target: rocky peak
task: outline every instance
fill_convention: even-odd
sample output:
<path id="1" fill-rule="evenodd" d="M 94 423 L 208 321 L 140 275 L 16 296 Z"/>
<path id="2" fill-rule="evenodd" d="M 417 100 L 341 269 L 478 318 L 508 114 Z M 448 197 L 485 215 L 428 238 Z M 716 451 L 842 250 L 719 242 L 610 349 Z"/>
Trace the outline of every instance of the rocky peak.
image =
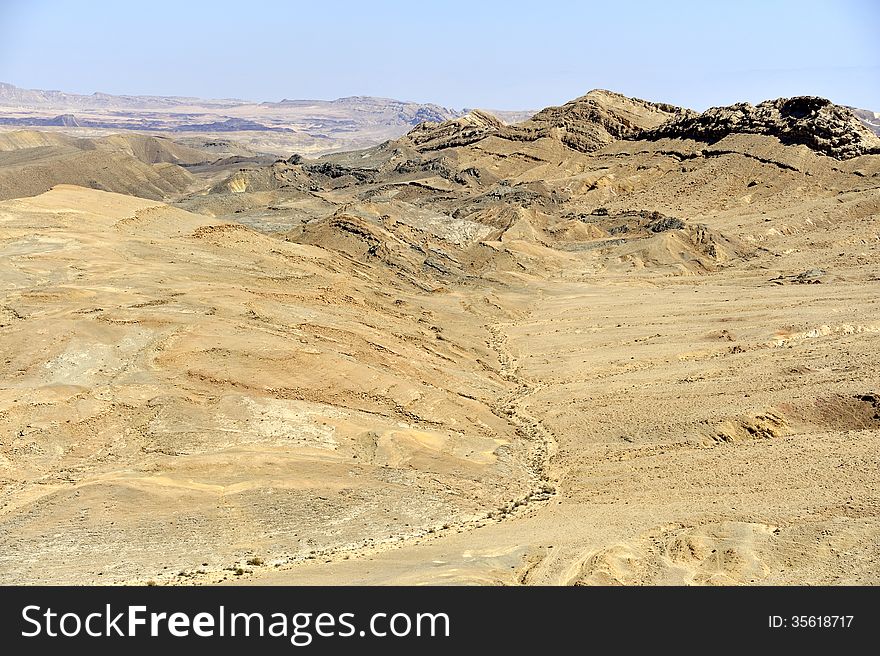
<path id="1" fill-rule="evenodd" d="M 700 114 L 692 112 L 683 113 L 660 126 L 632 136 L 641 139 L 680 138 L 712 143 L 734 133 L 761 134 L 775 137 L 787 145 L 804 145 L 819 153 L 843 160 L 870 153 L 880 153 L 880 140 L 847 108 L 836 105 L 827 99 L 811 96 L 801 96 L 766 101 L 754 106 L 748 103 L 740 103 L 724 107 L 714 107 Z"/>
<path id="2" fill-rule="evenodd" d="M 492 133 L 496 132 L 505 126 L 503 122 L 490 113 L 480 110 L 473 110 L 466 115 L 439 123 L 431 121 L 423 122 L 403 137 L 402 141 L 420 152 L 425 152 L 466 145 L 477 141 Z"/>
<path id="3" fill-rule="evenodd" d="M 559 107 L 549 107 L 535 114 L 531 119 L 506 128 L 500 136 L 517 140 L 531 141 L 545 137 L 557 137 L 570 148 L 584 152 L 591 152 L 615 140 L 635 135 L 643 130 L 659 126 L 681 110 L 671 105 L 646 101 L 605 90 L 594 90 Z"/>

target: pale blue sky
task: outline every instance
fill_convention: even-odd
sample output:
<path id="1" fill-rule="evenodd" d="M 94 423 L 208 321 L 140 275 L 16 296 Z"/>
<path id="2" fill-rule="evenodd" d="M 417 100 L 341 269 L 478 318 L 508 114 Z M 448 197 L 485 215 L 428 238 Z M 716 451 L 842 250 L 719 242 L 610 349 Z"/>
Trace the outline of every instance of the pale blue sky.
<path id="1" fill-rule="evenodd" d="M 0 0 L 0 80 L 26 87 L 71 91 L 242 98 L 264 100 L 372 95 L 437 103 L 456 108 L 532 109 L 563 102 L 594 88 L 607 88 L 627 94 L 696 108 L 800 94 L 824 95 L 837 102 L 880 111 L 880 0 L 764 1 L 569 2 L 554 0 L 461 2 L 457 0 L 267 2 L 263 0 L 196 2 L 181 0 L 117 1 Z"/>

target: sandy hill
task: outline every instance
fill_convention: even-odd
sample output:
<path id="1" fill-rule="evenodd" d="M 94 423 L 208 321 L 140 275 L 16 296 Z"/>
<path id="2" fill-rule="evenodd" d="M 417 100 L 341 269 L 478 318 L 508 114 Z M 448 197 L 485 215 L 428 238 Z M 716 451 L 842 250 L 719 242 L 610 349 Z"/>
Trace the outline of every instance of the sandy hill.
<path id="1" fill-rule="evenodd" d="M 73 184 L 123 193 L 144 198 L 161 199 L 176 195 L 193 185 L 196 179 L 179 165 L 190 165 L 212 161 L 217 157 L 210 153 L 178 144 L 168 139 L 135 134 L 115 135 L 99 138 L 77 138 L 58 133 L 47 133 L 31 131 L 0 132 L 0 198 L 13 198 L 39 194 L 58 184 Z"/>
<path id="2" fill-rule="evenodd" d="M 40 147 L 71 147 L 81 150 L 92 150 L 101 149 L 109 151 L 122 150 L 146 164 L 169 163 L 188 165 L 207 163 L 216 159 L 210 147 L 202 147 L 202 143 L 192 147 L 161 136 L 150 136 L 131 133 L 110 135 L 106 137 L 92 138 L 78 138 L 59 132 L 47 132 L 31 130 L 20 130 L 8 132 L 0 132 L 0 152 L 24 150 Z"/>
<path id="3" fill-rule="evenodd" d="M 117 134 L 93 140 L 99 148 L 119 149 L 129 153 L 142 162 L 147 164 L 170 163 L 182 165 L 190 165 L 210 163 L 216 159 L 216 155 L 201 148 L 188 146 L 171 139 L 160 136 L 152 136 L 136 134 Z"/>
<path id="4" fill-rule="evenodd" d="M 23 580 L 69 580 L 70 559 L 57 557 L 76 543 L 81 577 L 121 581 L 173 574 L 195 565 L 222 578 L 242 548 L 272 555 L 279 563 L 304 559 L 332 546 L 364 547 L 421 535 L 449 523 L 464 524 L 500 505 L 541 491 L 530 460 L 534 445 L 517 434 L 517 424 L 495 413 L 494 404 L 514 386 L 482 364 L 494 358 L 479 320 L 484 311 L 461 308 L 454 291 L 432 297 L 322 249 L 285 242 L 254 231 L 142 199 L 65 185 L 38 196 L 0 203 L 0 241 L 3 245 L 2 356 L 16 379 L 0 393 L 0 426 L 16 441 L 4 444 L 0 466 L 4 480 L 0 538 L 4 576 Z M 106 554 L 138 565 L 134 567 L 109 565 Z M 162 541 L 162 550 L 143 550 L 143 540 Z M 46 539 L 46 526 L 56 526 L 58 537 Z"/>
<path id="5" fill-rule="evenodd" d="M 88 149 L 91 142 L 85 139 L 81 139 L 57 132 L 48 132 L 32 130 L 18 130 L 9 132 L 0 132 L 0 152 L 8 152 L 43 147 L 71 147 L 81 149 Z"/>

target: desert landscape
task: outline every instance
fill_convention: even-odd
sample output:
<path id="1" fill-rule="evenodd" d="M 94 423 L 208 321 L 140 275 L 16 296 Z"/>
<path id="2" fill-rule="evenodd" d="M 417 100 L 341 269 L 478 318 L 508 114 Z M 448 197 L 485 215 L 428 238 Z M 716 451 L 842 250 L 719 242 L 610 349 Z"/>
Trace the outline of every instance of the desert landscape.
<path id="1" fill-rule="evenodd" d="M 467 114 L 468 110 L 456 110 L 436 105 L 365 96 L 354 96 L 332 100 L 289 100 L 255 102 L 237 99 L 205 99 L 189 97 L 121 96 L 97 92 L 87 95 L 27 89 L 0 82 L 0 130 L 31 128 L 81 137 L 109 136 L 124 131 L 171 138 L 183 145 L 194 146 L 216 155 L 241 156 L 289 154 L 295 152 L 312 156 L 369 146 L 398 137 L 422 122 L 448 120 Z M 493 110 L 500 117 L 513 122 L 530 118 L 531 112 Z M 183 156 L 178 162 L 191 163 Z"/>
<path id="2" fill-rule="evenodd" d="M 0 577 L 5 584 L 256 584 L 703 585 L 880 584 L 880 139 L 876 114 L 806 95 L 697 111 L 602 90 L 533 113 L 463 110 L 368 98 L 270 103 L 36 92 L 0 86 Z"/>

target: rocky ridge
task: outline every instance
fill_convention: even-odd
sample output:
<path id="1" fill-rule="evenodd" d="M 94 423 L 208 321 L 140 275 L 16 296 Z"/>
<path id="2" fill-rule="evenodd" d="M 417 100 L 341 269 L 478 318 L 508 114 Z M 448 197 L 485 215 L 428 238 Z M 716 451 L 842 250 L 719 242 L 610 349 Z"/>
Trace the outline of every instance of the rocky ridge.
<path id="1" fill-rule="evenodd" d="M 765 101 L 755 106 L 748 103 L 739 103 L 729 106 L 712 108 L 700 114 L 688 111 L 657 127 L 624 137 L 633 139 L 654 140 L 665 138 L 678 138 L 713 143 L 733 133 L 759 134 L 776 137 L 785 145 L 804 145 L 819 153 L 843 160 L 866 154 L 880 153 L 880 139 L 867 128 L 848 108 L 833 104 L 830 100 L 811 95 Z"/>
<path id="2" fill-rule="evenodd" d="M 651 102 L 604 90 L 594 90 L 585 95 L 568 102 L 561 106 L 545 108 L 528 120 L 505 129 L 500 136 L 507 139 L 519 141 L 534 141 L 541 138 L 556 136 L 568 147 L 581 152 L 591 152 L 617 139 L 636 136 L 646 129 L 657 127 L 685 110 L 668 104 Z"/>
<path id="3" fill-rule="evenodd" d="M 422 123 L 408 133 L 401 141 L 411 146 L 419 152 L 426 152 L 466 145 L 477 141 L 504 128 L 505 124 L 492 114 L 481 110 L 474 110 L 461 117 L 441 122 L 426 122 Z"/>

